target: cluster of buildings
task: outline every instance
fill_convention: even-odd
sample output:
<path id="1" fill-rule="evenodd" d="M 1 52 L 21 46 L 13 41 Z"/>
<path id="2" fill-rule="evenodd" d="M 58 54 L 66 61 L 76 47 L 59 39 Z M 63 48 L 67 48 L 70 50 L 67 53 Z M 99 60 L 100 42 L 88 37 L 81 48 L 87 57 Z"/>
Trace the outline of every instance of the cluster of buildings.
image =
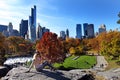
<path id="1" fill-rule="evenodd" d="M 42 27 L 39 23 L 37 28 L 36 25 L 36 7 L 35 5 L 32 9 L 31 7 L 31 15 L 29 16 L 29 20 L 24 20 L 22 19 L 19 26 L 19 31 L 13 29 L 13 26 L 11 22 L 6 26 L 7 25 L 0 25 L 0 32 L 2 32 L 6 37 L 13 36 L 20 36 L 26 39 L 28 39 L 32 41 L 34 41 L 41 38 L 45 32 L 50 32 L 50 29 L 45 28 L 47 27 Z M 83 26 L 83 31 L 84 35 L 82 35 L 82 26 L 81 24 L 77 24 L 76 27 L 76 38 L 80 39 L 85 38 L 93 38 L 95 37 L 94 28 L 94 24 L 92 24 L 84 23 Z M 60 36 L 62 39 L 66 39 L 66 36 L 68 39 L 69 35 L 69 31 L 68 29 L 65 31 L 60 31 Z M 98 34 L 106 31 L 106 26 L 103 24 L 102 24 L 99 29 L 99 33 Z"/>
<path id="2" fill-rule="evenodd" d="M 84 35 L 82 37 L 82 25 L 81 24 L 77 24 L 76 27 L 76 38 L 82 39 L 83 38 L 91 38 L 95 37 L 94 30 L 94 24 L 92 24 L 84 23 L 83 26 L 83 31 Z"/>
<path id="3" fill-rule="evenodd" d="M 34 41 L 41 38 L 42 36 L 45 32 L 49 32 L 50 30 L 44 27 L 41 27 L 39 23 L 37 28 L 36 25 L 36 6 L 33 7 L 35 8 L 31 8 L 31 15 L 29 16 L 29 20 L 26 20 L 22 19 L 19 26 L 19 32 L 18 30 L 14 30 L 13 27 L 12 23 L 10 21 L 9 25 L 0 25 L 0 32 L 4 34 L 6 37 L 13 36 L 18 36 L 22 37 L 26 39 L 28 39 L 32 41 Z"/>
<path id="4" fill-rule="evenodd" d="M 95 32 L 94 32 L 94 24 L 88 24 L 88 23 L 85 23 L 83 24 L 83 29 L 81 24 L 76 24 L 76 38 L 78 38 L 78 39 L 84 39 L 84 38 L 93 38 L 99 34 L 103 32 L 106 32 L 106 27 L 105 24 L 100 25 L 99 29 L 98 29 L 98 31 L 95 35 Z M 69 37 L 69 30 L 67 29 L 66 32 L 65 31 L 62 31 L 60 32 L 60 36 L 62 39 L 66 39 L 66 37 Z M 82 31 L 83 31 L 83 32 Z M 83 33 L 83 34 L 82 34 Z"/>

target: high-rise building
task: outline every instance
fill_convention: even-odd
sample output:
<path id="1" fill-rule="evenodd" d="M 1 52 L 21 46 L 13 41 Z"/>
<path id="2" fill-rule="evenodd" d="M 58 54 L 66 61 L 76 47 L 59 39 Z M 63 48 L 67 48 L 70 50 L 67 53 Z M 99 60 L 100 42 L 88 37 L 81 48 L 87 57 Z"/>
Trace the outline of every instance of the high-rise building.
<path id="1" fill-rule="evenodd" d="M 69 38 L 69 30 L 67 28 L 66 33 L 66 37 Z"/>
<path id="2" fill-rule="evenodd" d="M 25 38 L 25 35 L 27 35 L 28 29 L 28 20 L 23 20 L 22 18 L 20 25 L 20 36 Z"/>
<path id="3" fill-rule="evenodd" d="M 29 37 L 31 41 L 35 41 L 36 39 L 36 6 L 33 7 L 35 8 L 31 8 L 31 16 L 29 16 Z"/>
<path id="4" fill-rule="evenodd" d="M 8 26 L 4 25 L 0 25 L 0 30 L 1 34 L 3 31 L 7 31 Z"/>
<path id="5" fill-rule="evenodd" d="M 87 29 L 88 34 L 88 38 L 93 38 L 95 36 L 94 33 L 94 24 L 89 24 L 88 27 L 88 31 Z"/>
<path id="6" fill-rule="evenodd" d="M 12 32 L 13 30 L 13 26 L 11 22 L 10 22 L 8 26 L 8 32 Z"/>
<path id="7" fill-rule="evenodd" d="M 12 36 L 20 36 L 20 34 L 18 30 L 13 30 L 11 37 Z"/>
<path id="8" fill-rule="evenodd" d="M 41 39 L 44 33 L 46 32 L 50 32 L 50 30 L 44 27 L 43 27 L 39 24 L 38 23 L 37 34 L 37 39 Z"/>
<path id="9" fill-rule="evenodd" d="M 10 22 L 8 26 L 8 30 L 7 30 L 10 37 L 12 35 L 13 31 L 13 26 L 11 22 Z"/>
<path id="10" fill-rule="evenodd" d="M 88 23 L 84 23 L 83 25 L 84 37 L 88 36 Z"/>
<path id="11" fill-rule="evenodd" d="M 42 37 L 42 28 L 40 24 L 38 24 L 37 33 L 37 39 L 41 39 Z"/>
<path id="12" fill-rule="evenodd" d="M 76 27 L 76 38 L 81 39 L 82 39 L 82 31 L 81 24 L 77 24 Z"/>
<path id="13" fill-rule="evenodd" d="M 102 24 L 99 29 L 99 34 L 103 32 L 106 32 L 106 28 L 105 24 Z"/>
<path id="14" fill-rule="evenodd" d="M 42 36 L 43 36 L 45 32 L 50 32 L 50 30 L 44 27 L 42 27 Z"/>
<path id="15" fill-rule="evenodd" d="M 60 31 L 60 37 L 65 40 L 66 36 L 65 31 Z"/>

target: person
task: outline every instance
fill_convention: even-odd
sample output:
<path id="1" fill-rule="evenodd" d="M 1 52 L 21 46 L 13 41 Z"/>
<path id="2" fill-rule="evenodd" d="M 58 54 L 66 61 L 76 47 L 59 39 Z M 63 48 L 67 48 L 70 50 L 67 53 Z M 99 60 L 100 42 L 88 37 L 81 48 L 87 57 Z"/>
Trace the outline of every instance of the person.
<path id="1" fill-rule="evenodd" d="M 30 72 L 30 71 L 33 66 L 33 64 L 37 72 L 38 71 L 39 72 L 43 70 L 45 66 L 49 66 L 50 69 L 54 71 L 55 71 L 55 68 L 47 61 L 41 62 L 41 57 L 39 52 L 37 50 L 33 56 L 33 60 L 30 66 L 28 71 L 26 72 Z"/>

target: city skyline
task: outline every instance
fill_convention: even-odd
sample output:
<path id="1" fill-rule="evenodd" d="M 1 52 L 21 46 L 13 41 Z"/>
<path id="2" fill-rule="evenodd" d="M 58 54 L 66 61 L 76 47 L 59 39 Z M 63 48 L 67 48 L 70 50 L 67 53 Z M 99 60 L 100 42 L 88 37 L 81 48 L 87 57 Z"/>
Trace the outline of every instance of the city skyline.
<path id="1" fill-rule="evenodd" d="M 40 23 L 41 26 L 44 26 L 48 28 L 53 32 L 57 33 L 59 36 L 59 32 L 63 30 L 69 29 L 69 33 L 70 37 L 75 37 L 76 35 L 76 24 L 80 24 L 89 23 L 94 24 L 95 29 L 95 33 L 97 31 L 101 24 L 105 24 L 107 30 L 112 29 L 120 28 L 118 24 L 116 23 L 119 18 L 117 16 L 120 11 L 120 2 L 118 1 L 110 0 L 112 1 L 106 0 L 74 0 L 76 1 L 70 0 L 49 0 L 11 0 L 2 0 L 1 2 L 0 0 L 1 5 L 0 6 L 0 14 L 1 12 L 0 19 L 0 24 L 7 25 L 10 23 L 8 22 L 12 22 L 13 26 L 13 28 L 19 30 L 19 24 L 21 21 L 21 19 L 28 19 L 30 15 L 31 10 L 30 10 L 35 4 L 37 7 L 37 23 Z M 83 28 L 82 30 L 82 36 L 83 34 Z M 37 26 L 38 28 L 38 25 Z"/>

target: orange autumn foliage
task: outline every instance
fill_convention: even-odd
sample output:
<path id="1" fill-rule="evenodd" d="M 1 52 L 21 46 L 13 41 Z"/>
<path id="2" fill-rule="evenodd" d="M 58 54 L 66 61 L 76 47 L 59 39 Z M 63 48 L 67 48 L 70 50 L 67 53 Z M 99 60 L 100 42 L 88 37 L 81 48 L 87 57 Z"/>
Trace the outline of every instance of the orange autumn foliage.
<path id="1" fill-rule="evenodd" d="M 40 52 L 41 58 L 42 60 L 46 60 L 52 63 L 56 62 L 60 62 L 64 60 L 65 56 L 65 54 L 63 52 L 63 48 L 61 42 L 58 40 L 57 35 L 57 34 L 51 32 L 48 32 L 44 33 L 44 34 L 42 38 L 38 43 L 36 47 L 39 52 Z"/>

